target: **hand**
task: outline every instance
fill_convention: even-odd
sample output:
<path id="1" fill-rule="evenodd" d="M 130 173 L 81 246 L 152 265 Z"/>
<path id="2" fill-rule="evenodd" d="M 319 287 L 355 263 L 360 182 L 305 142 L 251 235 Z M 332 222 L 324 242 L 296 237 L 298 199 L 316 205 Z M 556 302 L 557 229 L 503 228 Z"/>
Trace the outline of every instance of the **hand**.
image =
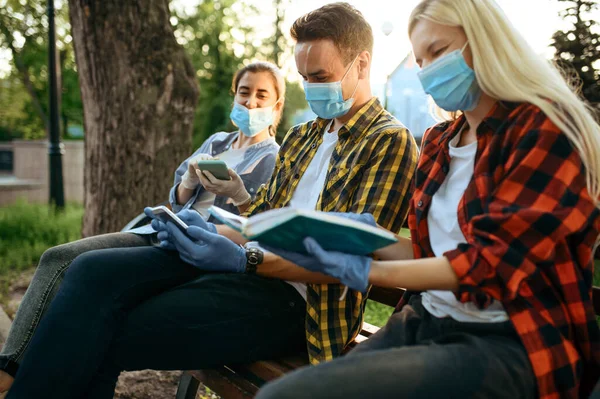
<path id="1" fill-rule="evenodd" d="M 355 290 L 366 292 L 368 285 L 368 278 L 371 266 L 372 259 L 370 257 L 347 254 L 339 252 L 323 250 L 317 242 L 312 237 L 306 237 L 303 242 L 306 249 L 309 255 L 302 254 L 271 247 L 260 243 L 262 247 L 310 271 L 323 273 L 340 280 L 341 283 Z"/>
<path id="2" fill-rule="evenodd" d="M 372 214 L 368 213 L 359 214 L 355 213 L 345 212 L 328 212 L 328 214 L 341 217 L 348 218 L 348 219 L 364 223 L 377 228 L 377 224 Z"/>
<path id="3" fill-rule="evenodd" d="M 217 230 L 216 226 L 212 223 L 206 221 L 197 211 L 190 209 L 185 209 L 175 214 L 189 226 L 195 226 L 211 232 L 216 234 Z"/>
<path id="4" fill-rule="evenodd" d="M 213 159 L 212 155 L 206 154 L 199 154 L 188 161 L 188 170 L 183 174 L 181 184 L 186 188 L 191 190 L 195 190 L 200 183 L 200 181 L 197 175 L 197 170 L 199 170 L 197 165 L 198 161 L 202 160 L 206 160 Z"/>
<path id="5" fill-rule="evenodd" d="M 166 224 L 158 219 L 156 219 L 150 207 L 145 207 L 144 212 L 148 217 L 152 219 L 151 221 L 151 225 L 154 230 L 157 231 L 157 238 L 159 241 L 159 247 L 169 250 L 176 250 L 175 246 L 172 243 L 169 239 L 169 235 Z"/>
<path id="6" fill-rule="evenodd" d="M 241 273 L 245 272 L 246 266 L 246 250 L 225 237 L 195 226 L 188 227 L 187 231 L 187 235 L 183 233 L 172 223 L 168 221 L 167 226 L 168 231 L 179 254 L 181 259 L 187 263 L 206 271 L 227 272 Z"/>
<path id="7" fill-rule="evenodd" d="M 246 202 L 251 198 L 250 194 L 246 191 L 244 184 L 240 176 L 233 170 L 229 167 L 228 171 L 231 178 L 230 180 L 220 180 L 216 178 L 208 171 L 203 171 L 197 170 L 196 173 L 201 183 L 207 191 L 217 195 L 231 198 L 235 207 Z"/>

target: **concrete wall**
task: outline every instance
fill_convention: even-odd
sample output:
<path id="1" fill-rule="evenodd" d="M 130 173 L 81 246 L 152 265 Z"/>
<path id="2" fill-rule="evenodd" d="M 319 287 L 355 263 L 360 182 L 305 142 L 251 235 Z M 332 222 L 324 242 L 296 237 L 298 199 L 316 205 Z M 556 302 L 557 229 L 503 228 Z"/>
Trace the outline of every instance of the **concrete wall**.
<path id="1" fill-rule="evenodd" d="M 5 179 L 5 183 L 0 185 L 0 205 L 7 205 L 19 198 L 24 198 L 30 202 L 47 203 L 49 198 L 49 168 L 48 141 L 28 141 L 16 140 L 12 142 L 14 155 L 13 176 L 17 180 L 13 183 Z M 83 191 L 84 145 L 83 141 L 64 141 L 65 151 L 63 158 L 63 177 L 65 201 L 83 203 Z"/>

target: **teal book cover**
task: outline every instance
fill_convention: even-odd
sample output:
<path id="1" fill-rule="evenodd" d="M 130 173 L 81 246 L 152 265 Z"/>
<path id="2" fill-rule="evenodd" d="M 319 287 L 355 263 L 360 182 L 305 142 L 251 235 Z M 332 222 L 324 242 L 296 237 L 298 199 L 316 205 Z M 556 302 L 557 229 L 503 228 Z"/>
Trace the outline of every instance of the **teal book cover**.
<path id="1" fill-rule="evenodd" d="M 284 222 L 260 234 L 248 238 L 278 248 L 302 253 L 306 253 L 302 240 L 309 236 L 315 239 L 325 250 L 341 252 L 358 255 L 367 255 L 378 249 L 392 244 L 397 241 L 393 235 L 380 235 L 364 230 L 332 223 L 303 216 L 297 216 L 292 219 Z"/>

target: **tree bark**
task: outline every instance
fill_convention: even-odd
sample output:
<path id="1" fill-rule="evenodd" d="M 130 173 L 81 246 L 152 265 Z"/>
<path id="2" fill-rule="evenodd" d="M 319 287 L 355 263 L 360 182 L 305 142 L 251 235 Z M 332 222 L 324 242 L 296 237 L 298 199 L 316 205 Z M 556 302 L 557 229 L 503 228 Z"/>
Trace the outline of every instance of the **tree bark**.
<path id="1" fill-rule="evenodd" d="M 182 47 L 177 44 L 171 24 L 167 0 L 69 0 L 69 9 L 84 112 L 85 142 L 85 214 L 83 224 L 83 235 L 87 236 L 120 230 L 131 218 L 142 211 L 144 207 L 167 200 L 174 169 L 190 152 L 194 112 L 198 96 L 195 72 Z"/>

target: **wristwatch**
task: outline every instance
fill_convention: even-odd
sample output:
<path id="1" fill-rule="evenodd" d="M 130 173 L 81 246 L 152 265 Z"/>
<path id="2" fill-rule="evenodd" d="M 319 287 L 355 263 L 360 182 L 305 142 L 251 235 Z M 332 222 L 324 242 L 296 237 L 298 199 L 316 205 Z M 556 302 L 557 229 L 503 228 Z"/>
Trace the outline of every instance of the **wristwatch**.
<path id="1" fill-rule="evenodd" d="M 260 249 L 255 247 L 246 248 L 246 266 L 245 273 L 252 274 L 256 274 L 257 266 L 263 262 L 263 256 L 264 258 L 263 251 Z"/>

